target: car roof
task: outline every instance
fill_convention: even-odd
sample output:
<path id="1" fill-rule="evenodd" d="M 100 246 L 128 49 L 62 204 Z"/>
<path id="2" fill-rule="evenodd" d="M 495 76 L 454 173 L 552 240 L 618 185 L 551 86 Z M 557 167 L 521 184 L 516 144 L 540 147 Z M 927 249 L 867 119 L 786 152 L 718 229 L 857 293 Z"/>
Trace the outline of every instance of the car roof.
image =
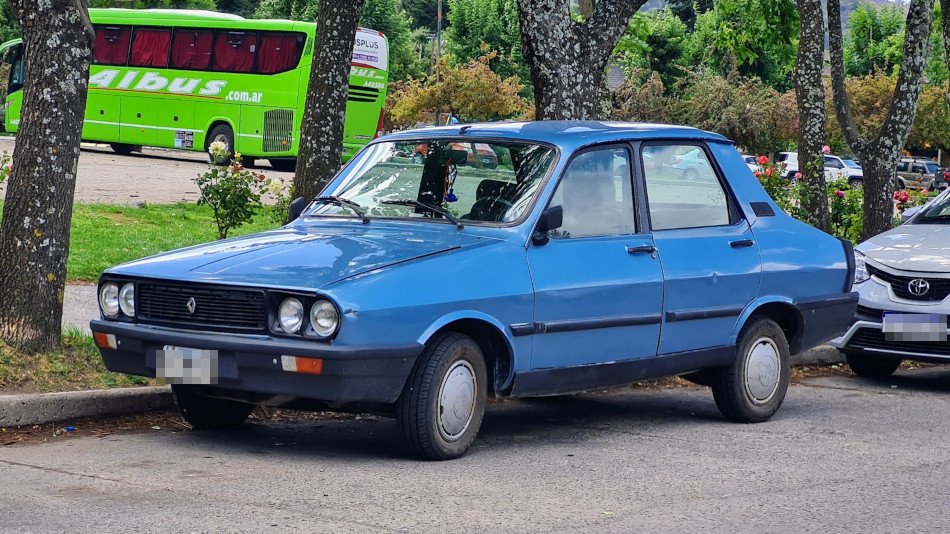
<path id="1" fill-rule="evenodd" d="M 389 134 L 379 139 L 383 141 L 415 140 L 421 138 L 463 137 L 477 139 L 497 139 L 530 141 L 550 143 L 565 148 L 573 148 L 594 144 L 625 140 L 650 139 L 670 139 L 699 140 L 732 143 L 722 135 L 690 127 L 662 124 L 595 121 L 534 121 L 532 122 L 501 122 L 464 124 L 413 129 Z"/>

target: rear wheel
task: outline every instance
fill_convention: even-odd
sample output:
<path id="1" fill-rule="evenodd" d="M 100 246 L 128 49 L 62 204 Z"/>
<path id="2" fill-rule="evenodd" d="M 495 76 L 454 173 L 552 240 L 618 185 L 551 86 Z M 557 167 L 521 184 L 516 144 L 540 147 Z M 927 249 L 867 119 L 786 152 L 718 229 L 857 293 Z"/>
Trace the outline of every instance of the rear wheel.
<path id="1" fill-rule="evenodd" d="M 852 179 L 848 181 L 849 185 L 850 190 L 859 190 L 863 188 L 863 180 L 859 179 Z"/>
<path id="2" fill-rule="evenodd" d="M 449 332 L 433 340 L 419 359 L 397 403 L 397 423 L 404 442 L 411 452 L 422 459 L 441 460 L 457 458 L 464 454 L 476 437 L 483 418 L 487 395 L 487 376 L 486 365 L 481 350 L 472 338 L 463 334 Z"/>
<path id="3" fill-rule="evenodd" d="M 869 378 L 885 378 L 891 376 L 899 367 L 901 363 L 901 359 L 867 357 L 855 354 L 844 353 L 848 364 L 854 373 L 859 376 Z"/>
<path id="4" fill-rule="evenodd" d="M 683 176 L 685 180 L 691 182 L 695 181 L 698 177 L 698 171 L 693 168 L 688 168 L 684 171 Z"/>
<path id="5" fill-rule="evenodd" d="M 273 169 L 277 171 L 286 172 L 294 172 L 297 162 L 296 158 L 284 159 L 280 159 L 274 158 L 268 160 Z"/>
<path id="6" fill-rule="evenodd" d="M 224 165 L 229 163 L 233 155 L 234 147 L 234 138 L 233 129 L 227 124 L 219 124 L 210 130 L 207 140 L 206 151 L 213 142 L 219 142 L 225 144 L 225 152 L 229 155 L 216 161 L 213 155 L 209 154 L 209 158 L 214 163 L 220 165 Z"/>
<path id="7" fill-rule="evenodd" d="M 171 386 L 176 403 L 183 418 L 196 430 L 207 429 L 226 429 L 239 427 L 256 407 L 252 404 L 209 397 L 201 394 L 196 391 L 194 386 L 175 384 Z"/>
<path id="8" fill-rule="evenodd" d="M 126 156 L 129 155 L 133 152 L 141 152 L 142 146 L 138 145 L 134 145 L 119 143 L 111 143 L 110 146 L 115 153 Z"/>
<path id="9" fill-rule="evenodd" d="M 782 404 L 789 384 L 790 372 L 788 343 L 782 328 L 770 318 L 760 318 L 749 322 L 740 332 L 735 359 L 731 366 L 716 371 L 711 383 L 715 401 L 722 414 L 731 421 L 743 423 L 754 423 L 769 420 Z"/>

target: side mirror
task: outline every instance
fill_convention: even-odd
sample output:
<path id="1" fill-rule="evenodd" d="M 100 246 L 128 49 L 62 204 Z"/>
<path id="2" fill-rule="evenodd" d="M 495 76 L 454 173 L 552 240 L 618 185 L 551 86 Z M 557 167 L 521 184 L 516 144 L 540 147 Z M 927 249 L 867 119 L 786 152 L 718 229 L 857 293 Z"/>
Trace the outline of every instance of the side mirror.
<path id="1" fill-rule="evenodd" d="M 549 239 L 548 232 L 561 227 L 563 223 L 563 206 L 550 207 L 543 211 L 538 220 L 532 239 L 533 244 L 537 246 L 542 246 L 548 243 Z"/>
<path id="2" fill-rule="evenodd" d="M 300 216 L 308 204 L 303 197 L 296 197 L 291 203 L 289 209 L 289 214 L 288 223 L 293 221 L 300 217 Z"/>
<path id="3" fill-rule="evenodd" d="M 901 217 L 901 222 L 905 223 L 915 216 L 918 212 L 919 213 L 922 207 L 920 206 L 916 206 L 914 207 L 908 208 L 902 212 Z"/>

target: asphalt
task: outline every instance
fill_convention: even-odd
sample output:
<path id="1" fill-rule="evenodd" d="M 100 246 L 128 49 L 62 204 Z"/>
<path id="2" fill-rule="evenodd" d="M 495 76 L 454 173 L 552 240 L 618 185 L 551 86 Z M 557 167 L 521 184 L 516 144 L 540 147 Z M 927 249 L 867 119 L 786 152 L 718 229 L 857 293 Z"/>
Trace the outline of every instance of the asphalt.
<path id="1" fill-rule="evenodd" d="M 911 370 L 881 383 L 846 377 L 816 379 L 793 387 L 777 418 L 760 425 L 737 425 L 722 421 L 707 389 L 639 389 L 493 404 L 474 448 L 462 459 L 436 464 L 406 459 L 396 444 L 394 422 L 377 417 L 257 423 L 235 433 L 153 430 L 0 448 L 0 531 L 112 531 L 527 532 L 668 532 L 699 531 L 783 532 L 941 532 L 950 529 L 947 444 L 950 440 L 950 369 Z"/>

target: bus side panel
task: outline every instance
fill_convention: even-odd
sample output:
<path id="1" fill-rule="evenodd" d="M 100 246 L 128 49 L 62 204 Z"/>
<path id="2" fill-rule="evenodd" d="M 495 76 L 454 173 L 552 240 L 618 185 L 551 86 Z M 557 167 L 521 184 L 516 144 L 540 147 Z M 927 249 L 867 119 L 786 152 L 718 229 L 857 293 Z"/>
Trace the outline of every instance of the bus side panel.
<path id="1" fill-rule="evenodd" d="M 240 115 L 240 126 L 235 132 L 235 137 L 236 151 L 243 154 L 258 155 L 263 154 L 262 144 L 264 119 L 264 110 L 261 106 L 253 105 L 242 105 Z"/>
<path id="2" fill-rule="evenodd" d="M 119 138 L 120 100 L 119 96 L 91 89 L 88 93 L 82 135 L 82 140 L 113 142 Z"/>
<path id="3" fill-rule="evenodd" d="M 119 142 L 124 144 L 137 145 L 156 146 L 157 142 L 156 127 L 158 110 L 163 104 L 168 105 L 167 100 L 135 96 L 123 96 L 120 108 Z"/>
<path id="4" fill-rule="evenodd" d="M 192 98 L 176 98 L 168 101 L 157 109 L 155 140 L 155 146 L 168 148 L 195 149 L 194 139 L 196 134 L 195 117 L 196 104 Z"/>
<path id="5" fill-rule="evenodd" d="M 220 100 L 202 100 L 195 103 L 194 138 L 193 150 L 204 151 L 208 143 L 208 136 L 212 128 L 219 123 L 225 123 L 230 125 L 234 134 L 236 147 L 232 150 L 236 152 L 243 152 L 240 139 L 241 113 L 241 106 L 237 104 L 226 103 Z M 248 153 L 250 157 L 256 154 Z"/>
<path id="6" fill-rule="evenodd" d="M 17 133 L 20 120 L 23 91 L 19 90 L 7 96 L 5 103 L 5 108 L 4 123 L 6 132 Z"/>
<path id="7" fill-rule="evenodd" d="M 344 127 L 343 146 L 343 156 L 344 162 L 376 136 L 380 116 L 385 102 L 388 72 L 378 70 L 358 67 L 352 67 L 350 78 Z"/>

